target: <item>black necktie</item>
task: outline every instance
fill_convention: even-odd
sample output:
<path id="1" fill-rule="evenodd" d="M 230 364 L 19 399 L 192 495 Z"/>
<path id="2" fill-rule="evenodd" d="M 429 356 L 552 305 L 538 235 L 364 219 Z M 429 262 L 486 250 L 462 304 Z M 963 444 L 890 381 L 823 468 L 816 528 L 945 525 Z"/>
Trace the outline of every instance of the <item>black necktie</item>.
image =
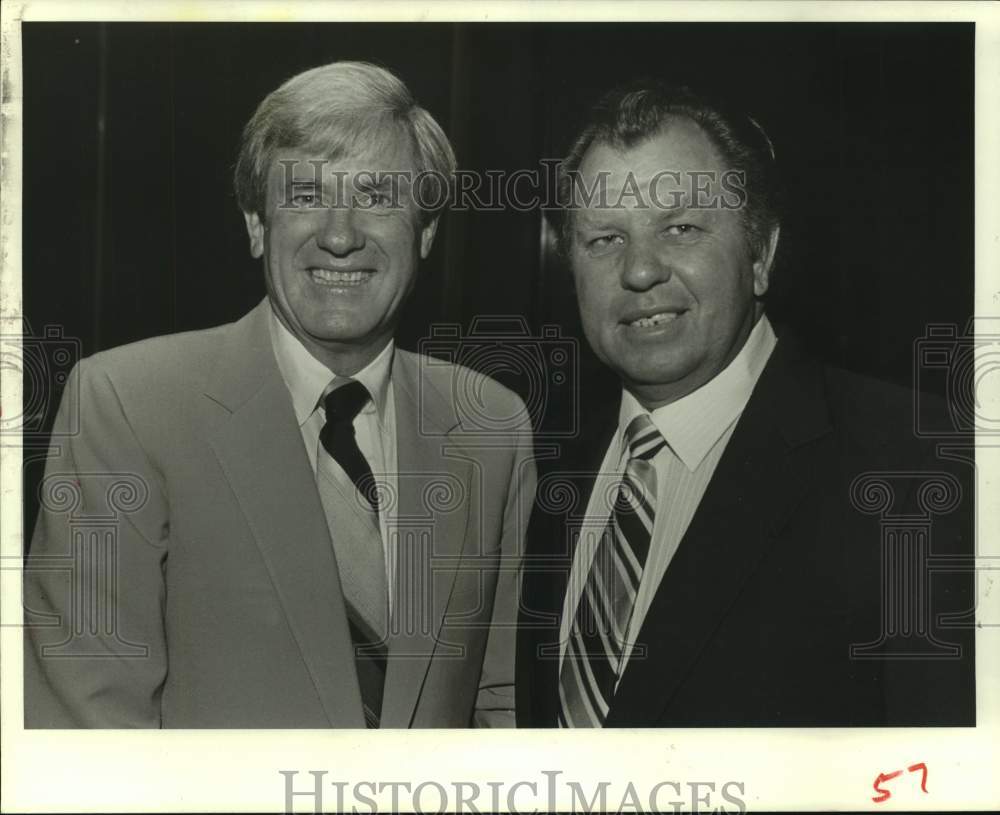
<path id="1" fill-rule="evenodd" d="M 320 433 L 320 440 L 327 452 L 343 469 L 360 493 L 368 502 L 376 514 L 379 510 L 376 485 L 372 470 L 357 444 L 353 420 L 371 397 L 362 383 L 352 380 L 328 393 L 324 400 L 326 422 Z"/>
<path id="2" fill-rule="evenodd" d="M 379 728 L 387 662 L 387 646 L 383 620 L 381 624 L 369 615 L 373 608 L 383 607 L 383 612 L 374 616 L 385 618 L 386 589 L 382 573 L 384 562 L 381 552 L 359 552 L 353 548 L 357 542 L 341 540 L 331 526 L 335 551 L 339 562 L 343 558 L 363 560 L 379 570 L 380 581 L 352 580 L 348 585 L 342 586 L 351 636 L 355 649 L 355 661 L 367 728 Z M 320 440 L 325 450 L 341 467 L 374 511 L 374 523 L 378 529 L 378 502 L 372 470 L 356 442 L 353 420 L 371 396 L 361 382 L 349 381 L 330 392 L 324 399 L 326 422 L 320 433 Z M 348 571 L 348 564 L 340 562 L 342 572 Z"/>

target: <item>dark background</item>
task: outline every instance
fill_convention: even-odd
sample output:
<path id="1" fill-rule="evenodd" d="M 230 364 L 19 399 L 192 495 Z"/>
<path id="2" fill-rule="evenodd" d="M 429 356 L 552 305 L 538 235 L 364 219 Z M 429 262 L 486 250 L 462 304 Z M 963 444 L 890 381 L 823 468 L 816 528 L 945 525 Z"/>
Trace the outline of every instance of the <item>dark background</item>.
<path id="1" fill-rule="evenodd" d="M 462 168 L 506 170 L 537 167 L 540 157 L 560 157 L 585 107 L 610 85 L 640 74 L 660 76 L 739 99 L 770 134 L 789 189 L 781 255 L 768 312 L 829 362 L 883 378 L 910 384 L 914 343 L 931 323 L 967 323 L 973 305 L 974 29 L 973 24 L 541 24 L 128 24 L 24 23 L 23 304 L 33 334 L 55 325 L 86 354 L 141 338 L 235 320 L 264 295 L 261 267 L 249 257 L 245 230 L 230 187 L 239 133 L 260 100 L 290 75 L 340 58 L 374 61 L 396 72 L 451 136 Z M 545 241 L 540 212 L 450 212 L 400 328 L 399 344 L 415 349 L 433 324 L 452 323 L 467 328 L 476 316 L 521 316 L 533 334 L 553 323 L 568 337 L 581 337 L 570 278 Z M 41 461 L 60 388 L 53 378 L 25 383 L 25 401 L 35 405 L 25 443 L 26 530 L 32 529 Z M 546 420 L 565 427 L 567 414 L 614 385 L 581 343 L 582 396 L 575 378 L 551 390 Z M 532 383 L 508 371 L 500 375 L 526 397 Z"/>

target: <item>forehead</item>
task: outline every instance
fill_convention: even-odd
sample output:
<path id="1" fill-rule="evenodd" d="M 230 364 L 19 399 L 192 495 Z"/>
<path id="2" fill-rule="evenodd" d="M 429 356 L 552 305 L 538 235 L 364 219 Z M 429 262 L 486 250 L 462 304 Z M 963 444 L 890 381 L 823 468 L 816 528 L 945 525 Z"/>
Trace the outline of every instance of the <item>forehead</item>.
<path id="1" fill-rule="evenodd" d="M 606 142 L 597 142 L 587 150 L 579 167 L 580 180 L 590 189 L 597 182 L 606 186 L 609 192 L 616 193 L 637 185 L 646 191 L 653 182 L 658 192 L 689 189 L 692 174 L 709 173 L 708 179 L 717 182 L 721 174 L 726 170 L 721 157 L 703 130 L 689 119 L 681 118 L 667 123 L 652 136 L 628 148 Z"/>
<path id="2" fill-rule="evenodd" d="M 331 172 L 346 173 L 349 178 L 362 173 L 399 172 L 416 173 L 414 151 L 408 134 L 403 131 L 387 132 L 372 133 L 372 138 L 365 143 L 328 148 L 321 144 L 306 144 L 277 150 L 269 174 L 269 182 L 280 184 L 287 180 L 315 180 L 317 162 L 325 179 L 329 177 Z"/>

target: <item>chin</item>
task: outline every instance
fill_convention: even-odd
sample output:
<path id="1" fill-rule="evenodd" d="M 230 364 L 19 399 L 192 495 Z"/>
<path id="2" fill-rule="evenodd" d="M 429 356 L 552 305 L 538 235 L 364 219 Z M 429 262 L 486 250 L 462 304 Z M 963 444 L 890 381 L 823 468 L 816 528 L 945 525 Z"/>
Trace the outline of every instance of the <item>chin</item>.
<path id="1" fill-rule="evenodd" d="M 304 326 L 309 334 L 318 340 L 344 341 L 363 336 L 370 330 L 370 326 L 360 324 L 355 315 L 347 314 L 325 315 L 321 318 L 309 321 Z"/>
<path id="2" fill-rule="evenodd" d="M 359 331 L 344 331 L 327 331 L 312 335 L 314 341 L 321 345 L 340 344 L 357 344 L 367 336 L 367 333 Z"/>
<path id="3" fill-rule="evenodd" d="M 626 378 L 646 388 L 659 386 L 670 387 L 690 377 L 696 371 L 696 366 L 690 364 L 686 365 L 677 360 L 658 362 L 644 360 L 645 364 L 632 366 L 626 372 Z"/>
<path id="4" fill-rule="evenodd" d="M 644 366 L 628 371 L 622 376 L 623 382 L 628 389 L 655 401 L 666 400 L 670 401 L 696 389 L 702 384 L 698 378 L 699 373 L 696 368 L 673 366 Z"/>
<path id="5" fill-rule="evenodd" d="M 673 389 L 684 382 L 686 377 L 679 374 L 669 373 L 651 374 L 647 372 L 642 372 L 635 375 L 625 377 L 624 381 L 632 387 L 646 391 L 653 392 L 659 389 L 669 390 Z"/>

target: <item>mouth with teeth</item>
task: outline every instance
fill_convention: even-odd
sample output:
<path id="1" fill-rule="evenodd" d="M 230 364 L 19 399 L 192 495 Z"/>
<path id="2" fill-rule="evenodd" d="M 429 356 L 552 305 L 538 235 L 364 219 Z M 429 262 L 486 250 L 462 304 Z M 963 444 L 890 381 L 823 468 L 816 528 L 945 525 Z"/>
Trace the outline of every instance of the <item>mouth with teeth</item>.
<path id="1" fill-rule="evenodd" d="M 665 311 L 642 317 L 627 322 L 628 326 L 634 328 L 651 328 L 663 325 L 673 321 L 684 314 L 684 311 Z"/>
<path id="2" fill-rule="evenodd" d="M 341 288 L 358 286 L 367 283 L 374 275 L 374 269 L 335 271 L 317 267 L 310 267 L 308 271 L 312 281 L 320 285 Z"/>

